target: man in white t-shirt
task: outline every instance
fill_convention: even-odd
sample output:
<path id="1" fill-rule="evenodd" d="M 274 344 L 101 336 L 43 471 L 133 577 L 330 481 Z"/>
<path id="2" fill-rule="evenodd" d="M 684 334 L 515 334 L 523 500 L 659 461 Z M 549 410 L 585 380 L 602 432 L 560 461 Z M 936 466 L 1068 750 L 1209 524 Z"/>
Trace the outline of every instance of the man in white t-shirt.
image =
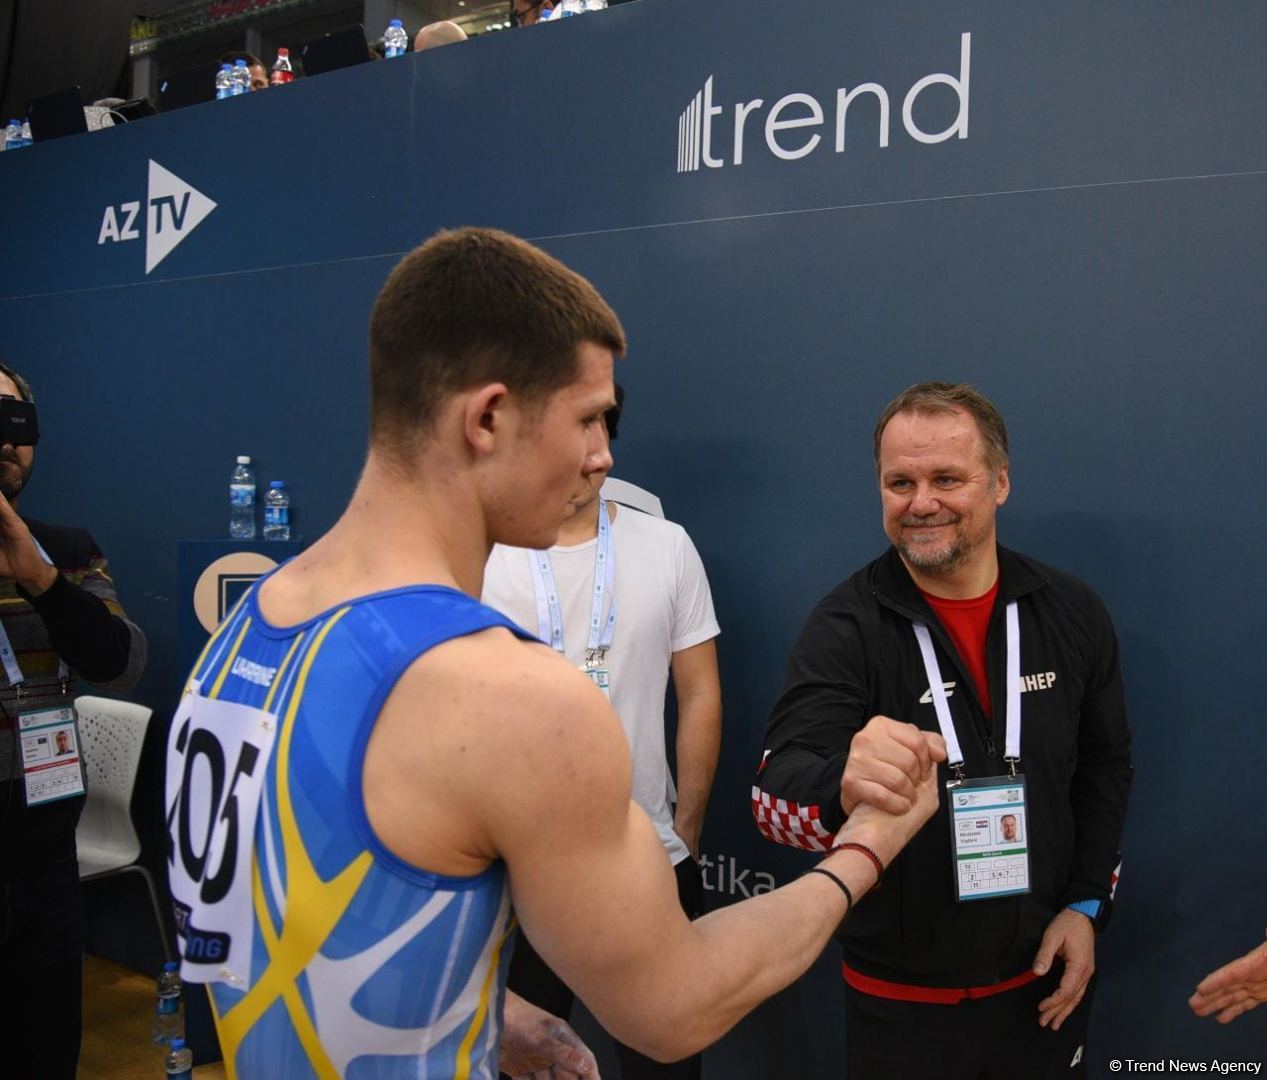
<path id="1" fill-rule="evenodd" d="M 593 474 L 590 488 L 560 532 L 558 543 L 546 552 L 496 545 L 486 565 L 482 600 L 550 644 L 584 672 L 607 694 L 629 741 L 633 759 L 633 799 L 647 812 L 675 869 L 683 909 L 692 917 L 699 913 L 702 885 L 698 862 L 701 828 L 720 748 L 721 696 L 714 639 L 719 632 L 706 575 L 695 547 L 681 526 L 599 497 L 606 471 Z M 564 1018 L 570 1011 L 573 995 L 520 935 L 511 963 L 508 987 L 534 1004 Z M 663 1066 L 617 1042 L 623 1080 L 649 1077 L 694 1080 L 700 1076 L 700 1056 Z M 665 691 L 671 673 L 678 705 L 676 809 L 666 753 L 664 715 Z M 617 406 L 606 415 L 609 438 L 615 439 L 624 392 L 617 386 Z"/>

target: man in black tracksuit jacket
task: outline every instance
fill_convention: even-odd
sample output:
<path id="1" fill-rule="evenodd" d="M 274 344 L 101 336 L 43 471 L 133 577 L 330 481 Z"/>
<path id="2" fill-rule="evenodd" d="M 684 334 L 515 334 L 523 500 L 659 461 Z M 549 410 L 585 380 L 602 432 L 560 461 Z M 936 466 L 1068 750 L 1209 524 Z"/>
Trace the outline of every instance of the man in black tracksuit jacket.
<path id="1" fill-rule="evenodd" d="M 854 802 L 892 798 L 901 788 L 903 730 L 939 731 L 930 682 L 912 623 L 928 625 L 968 779 L 1007 775 L 1004 753 L 1006 658 L 1005 607 L 1016 601 L 1020 636 L 1021 750 L 1018 771 L 1025 775 L 1031 891 L 1023 895 L 956 902 L 948 798 L 842 927 L 848 1007 L 847 1044 L 850 1079 L 1085 1076 L 1084 1034 L 1094 956 L 1094 934 L 1107 920 L 1131 776 L 1130 745 L 1115 631 L 1102 603 L 1086 584 L 996 544 L 993 513 L 1007 496 L 1006 431 L 993 406 L 970 387 L 923 384 L 898 397 L 877 426 L 876 449 L 886 528 L 895 546 L 836 588 L 813 610 L 789 660 L 785 683 L 768 725 L 766 752 L 752 797 L 759 829 L 771 840 L 823 852 Z M 984 600 L 978 656 L 992 710 L 984 707 L 980 685 L 932 604 L 969 604 Z M 1043 961 L 1045 979 L 1030 974 Z"/>

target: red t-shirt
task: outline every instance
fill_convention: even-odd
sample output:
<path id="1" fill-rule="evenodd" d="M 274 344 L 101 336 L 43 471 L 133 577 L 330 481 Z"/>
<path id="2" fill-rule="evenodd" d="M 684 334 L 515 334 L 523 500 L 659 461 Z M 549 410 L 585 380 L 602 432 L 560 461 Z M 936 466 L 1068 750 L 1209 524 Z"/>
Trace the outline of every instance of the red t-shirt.
<path id="1" fill-rule="evenodd" d="M 993 718 L 986 666 L 986 641 L 989 622 L 998 590 L 997 580 L 988 592 L 977 598 L 965 599 L 951 599 L 934 596 L 920 589 L 922 594 L 947 632 L 966 666 L 975 686 L 986 717 Z"/>

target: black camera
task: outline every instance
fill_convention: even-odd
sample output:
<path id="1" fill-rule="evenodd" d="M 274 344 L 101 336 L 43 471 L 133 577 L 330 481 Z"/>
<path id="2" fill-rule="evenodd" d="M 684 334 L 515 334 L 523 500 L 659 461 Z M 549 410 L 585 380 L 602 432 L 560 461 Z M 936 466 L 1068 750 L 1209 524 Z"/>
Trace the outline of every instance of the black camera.
<path id="1" fill-rule="evenodd" d="M 28 445 L 33 446 L 38 443 L 39 435 L 36 407 L 33 403 L 9 396 L 0 396 L 0 445 L 10 445 L 17 446 Z"/>

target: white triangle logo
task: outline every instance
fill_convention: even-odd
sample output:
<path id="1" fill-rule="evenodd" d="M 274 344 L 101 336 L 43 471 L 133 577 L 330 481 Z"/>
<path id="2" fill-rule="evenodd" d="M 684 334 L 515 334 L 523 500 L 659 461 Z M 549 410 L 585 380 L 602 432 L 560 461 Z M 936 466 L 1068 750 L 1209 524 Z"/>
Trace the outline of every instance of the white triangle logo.
<path id="1" fill-rule="evenodd" d="M 149 167 L 147 206 L 146 275 L 158 266 L 217 206 L 215 202 L 151 159 Z"/>

